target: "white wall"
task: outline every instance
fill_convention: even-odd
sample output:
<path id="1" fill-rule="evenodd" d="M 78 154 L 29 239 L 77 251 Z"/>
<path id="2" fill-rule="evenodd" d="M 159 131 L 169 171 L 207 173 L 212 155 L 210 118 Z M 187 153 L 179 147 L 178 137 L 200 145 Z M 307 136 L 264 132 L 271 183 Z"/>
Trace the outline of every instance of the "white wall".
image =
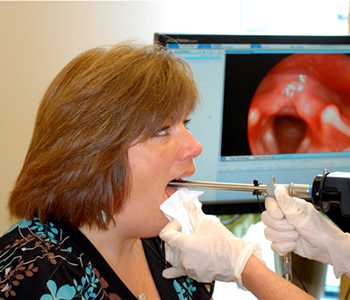
<path id="1" fill-rule="evenodd" d="M 210 33 L 214 31 L 212 15 L 219 14 L 223 16 L 219 25 L 232 33 L 239 30 L 239 6 L 240 0 L 231 0 L 228 4 L 220 1 L 213 6 L 211 1 L 207 4 L 195 1 L 142 1 L 54 2 L 0 2 L 0 189 L 0 236 L 15 221 L 9 219 L 6 207 L 7 199 L 22 165 L 32 133 L 37 107 L 46 88 L 50 82 L 65 64 L 82 51 L 92 47 L 119 42 L 126 39 L 137 38 L 152 43 L 154 32 L 206 32 Z M 227 9 L 221 9 L 225 4 Z"/>

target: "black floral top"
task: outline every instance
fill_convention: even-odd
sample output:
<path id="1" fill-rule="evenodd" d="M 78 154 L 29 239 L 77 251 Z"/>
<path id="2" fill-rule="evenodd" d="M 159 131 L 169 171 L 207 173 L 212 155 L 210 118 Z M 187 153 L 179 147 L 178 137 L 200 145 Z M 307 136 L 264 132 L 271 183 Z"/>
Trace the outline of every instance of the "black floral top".
<path id="1" fill-rule="evenodd" d="M 42 224 L 36 219 L 30 221 L 22 219 L 0 238 L 0 299 L 36 299 L 41 300 L 66 299 L 136 299 L 111 268 L 97 250 L 81 232 L 59 223 L 53 221 Z M 166 265 L 162 244 L 159 238 L 143 239 L 143 245 L 150 268 L 159 293 L 162 299 L 171 300 L 210 299 L 212 291 L 208 291 L 204 285 L 196 282 L 187 277 L 178 278 L 174 280 L 164 279 L 161 274 Z"/>

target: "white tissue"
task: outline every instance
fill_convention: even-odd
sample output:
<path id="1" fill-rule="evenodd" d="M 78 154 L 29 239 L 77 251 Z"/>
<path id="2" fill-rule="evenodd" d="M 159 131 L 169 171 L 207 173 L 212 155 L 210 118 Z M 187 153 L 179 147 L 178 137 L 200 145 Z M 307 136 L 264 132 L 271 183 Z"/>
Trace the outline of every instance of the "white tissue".
<path id="1" fill-rule="evenodd" d="M 176 219 L 180 223 L 182 227 L 181 232 L 185 234 L 191 234 L 193 231 L 192 225 L 191 225 L 188 214 L 184 206 L 184 203 L 191 202 L 197 207 L 199 211 L 203 211 L 201 210 L 202 205 L 197 198 L 204 193 L 201 191 L 190 191 L 185 188 L 180 188 L 171 196 L 167 200 L 161 204 L 160 208 L 169 220 Z"/>

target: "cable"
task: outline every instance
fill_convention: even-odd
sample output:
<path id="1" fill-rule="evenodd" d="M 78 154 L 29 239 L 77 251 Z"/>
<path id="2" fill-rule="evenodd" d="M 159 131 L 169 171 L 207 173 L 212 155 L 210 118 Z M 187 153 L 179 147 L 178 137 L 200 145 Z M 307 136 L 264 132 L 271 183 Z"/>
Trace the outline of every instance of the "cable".
<path id="1" fill-rule="evenodd" d="M 292 264 L 292 268 L 295 273 L 297 276 L 305 292 L 308 293 L 308 292 L 301 278 L 297 272 L 293 265 Z"/>
<path id="2" fill-rule="evenodd" d="M 258 190 L 254 190 L 253 193 L 253 195 L 256 195 L 258 203 L 262 212 L 265 210 L 265 209 L 262 204 L 262 203 L 259 198 L 259 195 L 261 195 L 261 192 Z M 257 187 L 261 184 L 257 181 L 259 180 L 253 180 L 253 181 L 254 186 L 258 186 Z"/>
<path id="3" fill-rule="evenodd" d="M 240 218 L 242 216 L 239 214 L 237 215 L 236 215 L 233 217 L 227 220 L 220 220 L 222 224 L 227 225 L 228 225 L 234 222 Z"/>

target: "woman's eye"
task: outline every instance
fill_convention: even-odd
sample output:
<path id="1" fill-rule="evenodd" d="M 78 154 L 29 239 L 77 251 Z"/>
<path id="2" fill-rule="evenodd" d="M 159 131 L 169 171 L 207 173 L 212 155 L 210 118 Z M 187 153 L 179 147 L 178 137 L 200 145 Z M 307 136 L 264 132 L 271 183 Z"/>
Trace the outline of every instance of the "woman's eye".
<path id="1" fill-rule="evenodd" d="M 165 136 L 169 134 L 168 130 L 170 126 L 165 126 L 167 127 L 164 127 L 156 132 L 155 135 L 156 137 Z"/>
<path id="2" fill-rule="evenodd" d="M 157 137 L 166 136 L 170 134 L 169 130 L 171 126 L 171 125 L 167 126 L 166 126 L 157 131 L 154 136 Z M 187 119 L 183 121 L 183 124 L 186 129 L 188 129 L 188 126 L 190 122 L 190 119 Z"/>
<path id="3" fill-rule="evenodd" d="M 189 129 L 188 126 L 191 120 L 190 119 L 186 119 L 183 123 L 185 127 L 185 128 Z"/>

